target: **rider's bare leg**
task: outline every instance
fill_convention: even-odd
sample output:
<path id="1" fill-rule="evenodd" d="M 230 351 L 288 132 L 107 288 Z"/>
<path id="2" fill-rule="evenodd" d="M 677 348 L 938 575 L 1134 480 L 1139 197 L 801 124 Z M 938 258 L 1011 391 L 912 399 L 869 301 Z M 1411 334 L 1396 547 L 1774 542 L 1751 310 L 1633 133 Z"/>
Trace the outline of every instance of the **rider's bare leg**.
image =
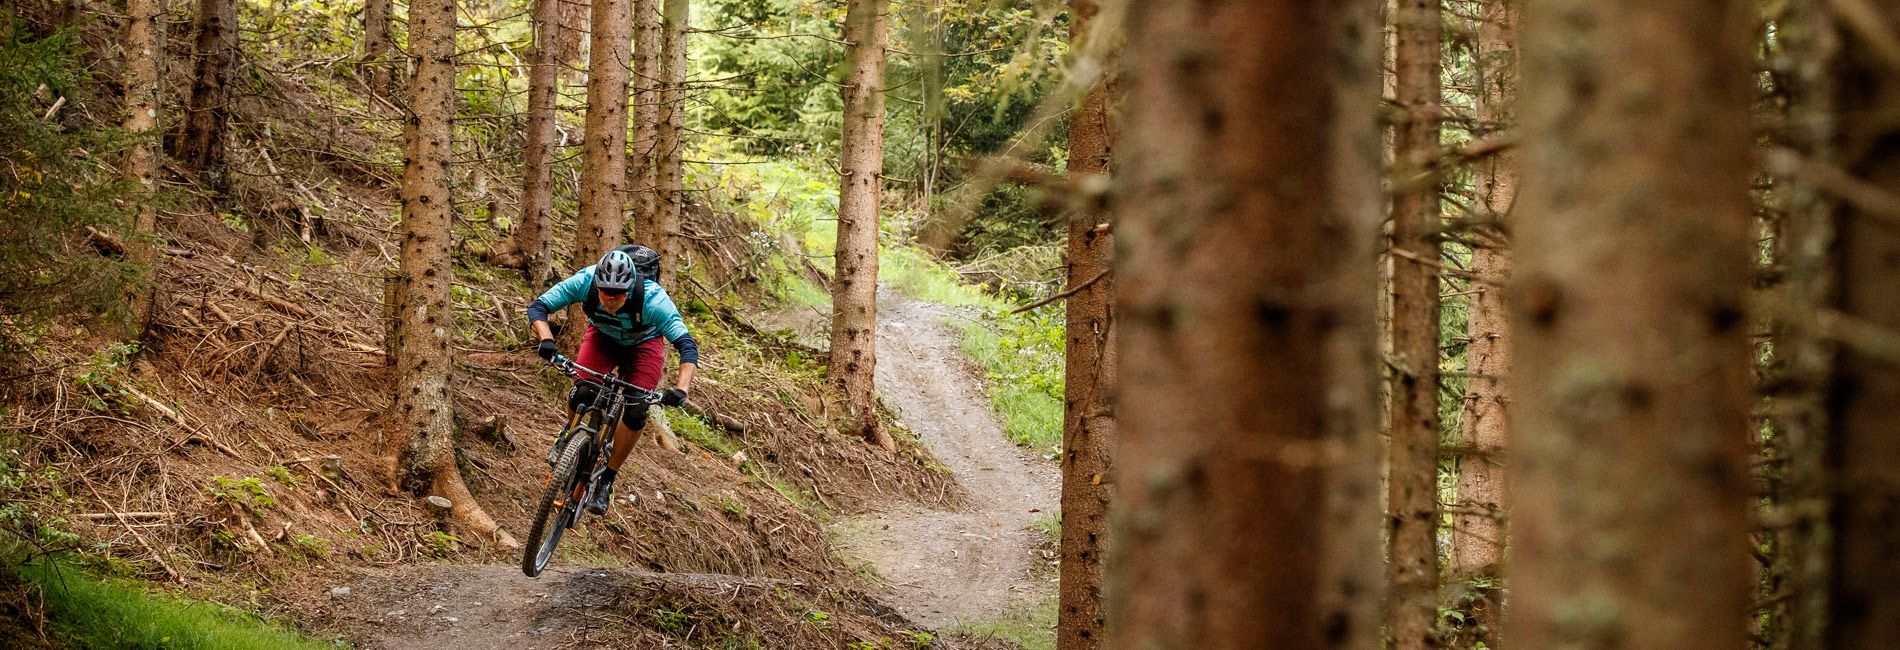
<path id="1" fill-rule="evenodd" d="M 607 463 L 608 468 L 617 472 L 620 468 L 642 435 L 643 429 L 629 429 L 624 421 L 617 424 L 614 440 L 614 447 Z"/>

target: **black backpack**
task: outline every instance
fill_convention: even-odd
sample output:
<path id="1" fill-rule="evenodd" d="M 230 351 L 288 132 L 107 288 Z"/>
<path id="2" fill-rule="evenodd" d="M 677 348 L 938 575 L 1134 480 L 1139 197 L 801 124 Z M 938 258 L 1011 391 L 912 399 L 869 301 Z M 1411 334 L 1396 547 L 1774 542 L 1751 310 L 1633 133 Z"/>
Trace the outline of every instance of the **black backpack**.
<path id="1" fill-rule="evenodd" d="M 615 250 L 626 253 L 632 260 L 641 281 L 651 280 L 658 282 L 660 255 L 655 251 L 647 247 L 633 244 L 618 246 Z"/>

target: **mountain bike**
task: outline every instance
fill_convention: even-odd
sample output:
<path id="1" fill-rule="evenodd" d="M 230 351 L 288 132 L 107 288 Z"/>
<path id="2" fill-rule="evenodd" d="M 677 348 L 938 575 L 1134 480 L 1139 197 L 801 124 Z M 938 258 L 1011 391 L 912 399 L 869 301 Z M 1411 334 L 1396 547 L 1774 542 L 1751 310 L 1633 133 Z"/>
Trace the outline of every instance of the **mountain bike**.
<path id="1" fill-rule="evenodd" d="M 628 407 L 648 408 L 659 403 L 661 394 L 592 370 L 557 355 L 548 363 L 568 376 L 579 379 L 576 390 L 591 390 L 593 398 L 575 410 L 551 447 L 548 460 L 553 469 L 544 488 L 528 537 L 530 543 L 524 551 L 521 567 L 527 577 L 537 577 L 548 564 L 565 530 L 577 526 L 585 504 L 596 487 L 596 478 L 612 453 L 614 432 Z"/>

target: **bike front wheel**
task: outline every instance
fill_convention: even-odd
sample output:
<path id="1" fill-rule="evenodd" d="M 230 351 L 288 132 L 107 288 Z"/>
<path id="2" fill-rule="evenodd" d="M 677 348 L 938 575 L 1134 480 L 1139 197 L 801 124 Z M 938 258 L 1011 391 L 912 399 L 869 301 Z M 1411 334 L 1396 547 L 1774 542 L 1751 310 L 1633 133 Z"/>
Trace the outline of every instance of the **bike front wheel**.
<path id="1" fill-rule="evenodd" d="M 587 436 L 570 436 L 543 491 L 528 538 L 531 542 L 524 551 L 521 567 L 527 577 L 537 577 L 549 562 L 564 532 L 579 513 L 581 494 L 581 482 L 577 478 L 582 460 L 591 441 Z"/>

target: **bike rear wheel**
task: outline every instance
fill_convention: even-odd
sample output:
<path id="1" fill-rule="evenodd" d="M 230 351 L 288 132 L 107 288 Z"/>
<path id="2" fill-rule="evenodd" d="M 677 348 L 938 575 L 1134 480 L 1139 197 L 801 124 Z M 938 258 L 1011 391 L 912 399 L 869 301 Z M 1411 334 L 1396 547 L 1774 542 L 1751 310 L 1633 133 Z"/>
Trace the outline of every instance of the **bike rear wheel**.
<path id="1" fill-rule="evenodd" d="M 524 551 L 521 567 L 527 577 L 537 577 L 549 562 L 564 532 L 578 515 L 580 504 L 577 475 L 582 461 L 591 442 L 589 435 L 570 436 L 543 492 L 528 538 L 531 542 Z"/>

